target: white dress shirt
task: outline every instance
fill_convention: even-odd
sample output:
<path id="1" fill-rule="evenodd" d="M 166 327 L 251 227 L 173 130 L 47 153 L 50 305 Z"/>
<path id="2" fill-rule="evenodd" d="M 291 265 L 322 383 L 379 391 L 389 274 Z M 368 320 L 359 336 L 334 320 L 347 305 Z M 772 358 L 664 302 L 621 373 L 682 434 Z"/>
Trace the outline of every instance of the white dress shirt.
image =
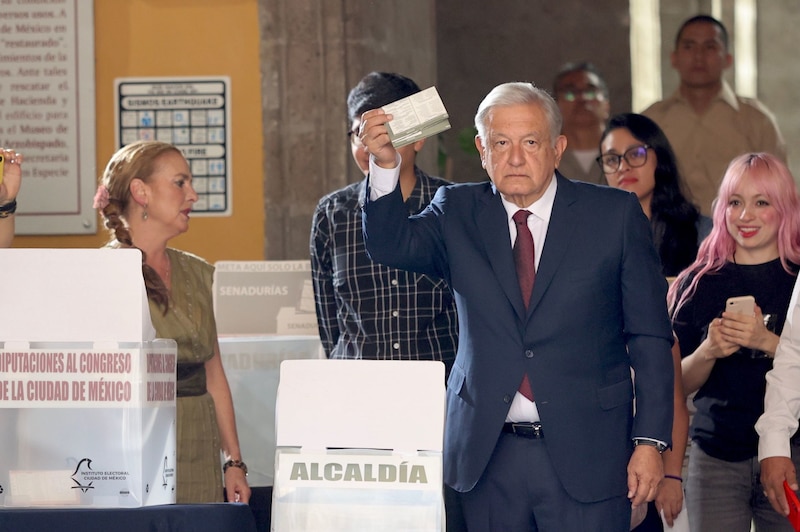
<path id="1" fill-rule="evenodd" d="M 797 278 L 787 312 L 787 316 L 773 362 L 773 367 L 766 375 L 767 383 L 764 404 L 764 412 L 754 426 L 760 436 L 758 454 L 759 461 L 772 456 L 790 457 L 790 439 L 797 429 L 800 412 L 800 277 Z"/>

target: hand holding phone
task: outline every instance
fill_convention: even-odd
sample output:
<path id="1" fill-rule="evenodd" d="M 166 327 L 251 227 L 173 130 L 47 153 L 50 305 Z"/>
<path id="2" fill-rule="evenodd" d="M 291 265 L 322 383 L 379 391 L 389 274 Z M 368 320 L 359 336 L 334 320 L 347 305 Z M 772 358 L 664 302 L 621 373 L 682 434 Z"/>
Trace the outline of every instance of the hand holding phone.
<path id="1" fill-rule="evenodd" d="M 725 311 L 729 312 L 738 313 L 749 316 L 755 315 L 755 300 L 752 295 L 733 297 L 727 299 Z"/>

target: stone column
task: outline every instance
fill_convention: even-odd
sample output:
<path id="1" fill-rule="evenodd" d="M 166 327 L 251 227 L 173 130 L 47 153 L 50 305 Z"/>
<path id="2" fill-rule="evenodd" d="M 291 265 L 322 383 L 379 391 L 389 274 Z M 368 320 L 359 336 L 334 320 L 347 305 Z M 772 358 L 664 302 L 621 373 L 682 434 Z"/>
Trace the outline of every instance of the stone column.
<path id="1" fill-rule="evenodd" d="M 264 256 L 267 260 L 304 259 L 308 257 L 308 241 L 313 209 L 321 196 L 361 177 L 352 162 L 347 141 L 346 97 L 349 90 L 365 74 L 372 70 L 396 71 L 414 78 L 423 88 L 434 83 L 436 70 L 433 0 L 383 0 L 379 2 L 355 0 L 259 0 L 259 20 L 261 35 L 262 107 L 264 130 L 264 183 L 265 233 Z M 426 146 L 424 155 L 435 162 L 435 146 Z M 426 166 L 431 173 L 436 173 L 436 167 Z"/>

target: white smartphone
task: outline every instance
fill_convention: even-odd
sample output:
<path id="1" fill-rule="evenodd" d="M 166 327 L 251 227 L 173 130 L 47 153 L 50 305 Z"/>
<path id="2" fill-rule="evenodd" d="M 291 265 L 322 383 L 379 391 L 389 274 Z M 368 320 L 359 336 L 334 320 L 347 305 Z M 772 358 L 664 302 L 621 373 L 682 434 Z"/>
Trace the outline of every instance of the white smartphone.
<path id="1" fill-rule="evenodd" d="M 728 298 L 726 302 L 726 311 L 729 312 L 739 313 L 751 316 L 755 314 L 755 301 L 753 296 L 748 295 L 746 296 L 741 296 Z"/>

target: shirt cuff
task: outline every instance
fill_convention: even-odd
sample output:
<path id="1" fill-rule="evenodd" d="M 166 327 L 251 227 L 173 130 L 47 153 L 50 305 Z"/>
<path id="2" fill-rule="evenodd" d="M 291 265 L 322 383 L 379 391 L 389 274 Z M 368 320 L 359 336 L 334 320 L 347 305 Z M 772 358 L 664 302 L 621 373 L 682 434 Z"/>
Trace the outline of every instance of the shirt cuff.
<path id="1" fill-rule="evenodd" d="M 396 187 L 399 180 L 400 166 L 402 159 L 399 153 L 396 154 L 396 167 L 388 169 L 378 166 L 375 162 L 374 156 L 371 155 L 369 159 L 369 186 L 370 200 L 374 201 L 393 192 Z"/>
<path id="2" fill-rule="evenodd" d="M 762 460 L 769 457 L 781 456 L 782 457 L 791 457 L 790 442 L 790 438 L 781 430 L 776 432 L 771 432 L 759 435 L 758 454 L 758 459 Z"/>
<path id="3" fill-rule="evenodd" d="M 635 437 L 633 438 L 632 438 L 634 442 L 638 440 L 639 441 L 644 441 L 656 443 L 659 448 L 665 449 L 669 447 L 666 442 L 652 438 L 644 437 Z"/>

